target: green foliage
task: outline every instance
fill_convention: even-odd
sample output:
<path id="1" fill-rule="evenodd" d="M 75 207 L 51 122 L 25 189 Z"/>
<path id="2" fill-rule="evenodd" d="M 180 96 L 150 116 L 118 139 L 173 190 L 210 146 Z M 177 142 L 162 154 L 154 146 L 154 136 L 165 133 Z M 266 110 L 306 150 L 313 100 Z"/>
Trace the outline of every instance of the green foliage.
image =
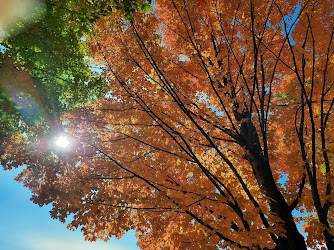
<path id="1" fill-rule="evenodd" d="M 288 93 L 284 92 L 277 92 L 273 94 L 275 95 L 274 96 L 279 99 L 283 99 L 288 97 L 290 95 Z"/>
<path id="2" fill-rule="evenodd" d="M 153 2 L 150 0 L 146 1 L 149 3 L 142 2 L 144 1 L 132 0 L 114 0 L 113 2 L 116 9 L 122 9 L 124 10 L 126 14 L 131 14 L 139 10 L 144 10 L 142 11 L 148 12 L 149 11 L 151 6 L 149 5 Z"/>
<path id="3" fill-rule="evenodd" d="M 46 104 L 47 96 L 42 93 L 47 93 L 46 89 L 47 87 L 41 80 L 20 69 L 19 65 L 15 63 L 13 59 L 6 54 L 0 54 L 0 73 L 1 77 L 0 82 L 0 143 L 7 137 L 21 133 L 27 134 L 33 126 L 37 123 L 40 125 L 43 120 L 46 120 L 47 115 L 54 112 L 48 108 Z"/>
<path id="4" fill-rule="evenodd" d="M 92 25 L 88 22 L 81 22 L 79 18 L 83 15 L 74 10 L 77 6 L 89 9 L 88 1 L 70 1 L 54 0 L 48 2 L 44 8 L 39 7 L 33 15 L 29 23 L 21 19 L 14 19 L 5 30 L 5 40 L 1 42 L 2 50 L 0 61 L 0 68 L 2 79 L 0 86 L 0 141 L 5 137 L 17 133 L 26 133 L 31 125 L 35 125 L 37 121 L 45 119 L 50 115 L 59 117 L 61 113 L 76 106 L 85 104 L 104 94 L 104 87 L 105 81 L 98 71 L 94 70 L 84 42 L 85 36 L 90 33 Z M 16 80 L 17 75 L 27 75 L 31 75 L 22 80 L 25 84 Z M 21 104 L 14 101 L 13 97 L 17 99 Z M 14 93 L 10 88 L 15 89 Z"/>
<path id="5" fill-rule="evenodd" d="M 119 11 L 123 11 L 125 16 L 127 20 L 131 20 L 134 18 L 133 14 L 138 11 L 142 11 L 147 12 L 151 9 L 152 0 L 145 1 L 131 0 L 112 0 L 112 4 L 103 0 L 97 0 L 89 3 L 90 5 L 87 9 L 87 6 L 81 8 L 79 12 L 83 14 L 80 18 L 81 21 L 86 22 L 94 23 L 100 18 L 104 16 L 108 16 L 112 15 L 114 10 Z"/>
<path id="6" fill-rule="evenodd" d="M 58 111 L 65 109 L 72 108 L 79 104 L 83 104 L 103 93 L 103 87 L 102 80 L 98 73 L 93 71 L 90 67 L 90 62 L 87 56 L 86 49 L 82 39 L 90 29 L 90 24 L 77 22 L 77 14 L 73 13 L 69 14 L 71 1 L 64 1 L 58 2 L 53 5 L 47 4 L 44 10 L 38 10 L 38 12 L 43 12 L 45 16 L 41 19 L 36 19 L 29 25 L 20 20 L 16 20 L 17 27 L 21 27 L 19 34 L 9 30 L 6 35 L 7 39 L 1 44 L 6 47 L 6 54 L 22 65 L 22 70 L 26 70 L 34 77 L 40 79 L 44 89 L 41 91 L 48 91 L 48 97 Z"/>
<path id="7" fill-rule="evenodd" d="M 93 70 L 85 42 L 85 37 L 90 35 L 93 23 L 102 17 L 112 15 L 113 11 L 123 11 L 127 20 L 133 20 L 133 12 L 140 11 L 148 12 L 151 7 L 151 1 L 123 0 L 115 0 L 111 3 L 103 0 L 90 1 L 84 0 L 75 1 L 53 0 L 45 2 L 44 7 L 39 6 L 31 16 L 29 24 L 26 20 L 15 18 L 8 26 L 4 34 L 5 40 L 0 43 L 4 52 L 0 63 L 6 64 L 10 61 L 12 69 L 28 72 L 31 76 L 31 80 L 40 100 L 38 112 L 34 107 L 28 108 L 25 103 L 23 109 L 11 99 L 3 85 L 0 89 L 1 96 L 0 108 L 2 123 L 0 128 L 3 134 L 9 135 L 21 131 L 27 131 L 27 127 L 45 118 L 45 113 L 52 113 L 56 116 L 63 112 L 76 106 L 84 104 L 104 94 L 104 85 L 105 81 L 98 71 Z M 28 90 L 23 90 L 25 96 L 29 96 Z M 16 98 L 28 98 L 16 94 Z"/>
<path id="8" fill-rule="evenodd" d="M 9 95 L 1 88 L 0 89 L 0 140 L 10 134 L 14 134 L 16 131 L 25 129 L 23 128 L 24 124 L 20 120 L 21 115 L 20 117 L 19 109 L 13 105 L 13 103 Z"/>
<path id="9" fill-rule="evenodd" d="M 148 12 L 151 8 L 151 5 L 149 4 L 143 4 L 141 7 L 141 8 L 144 12 Z"/>

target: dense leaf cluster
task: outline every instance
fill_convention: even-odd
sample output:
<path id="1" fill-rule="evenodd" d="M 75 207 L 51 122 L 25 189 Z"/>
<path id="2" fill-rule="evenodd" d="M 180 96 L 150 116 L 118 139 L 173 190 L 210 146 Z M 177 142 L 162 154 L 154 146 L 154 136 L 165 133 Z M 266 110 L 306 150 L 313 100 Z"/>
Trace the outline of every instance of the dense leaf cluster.
<path id="1" fill-rule="evenodd" d="M 34 125 L 36 121 L 50 118 L 49 114 L 59 117 L 60 113 L 79 105 L 84 104 L 104 94 L 105 83 L 100 74 L 95 68 L 87 52 L 87 48 L 84 43 L 85 37 L 91 30 L 91 24 L 87 22 L 78 22 L 79 14 L 75 11 L 76 1 L 56 1 L 49 1 L 44 5 L 37 8 L 30 19 L 26 20 L 15 18 L 8 24 L 9 29 L 4 28 L 4 39 L 1 43 L 3 53 L 1 59 L 1 69 L 13 72 L 7 75 L 7 79 L 3 78 L 0 86 L 3 103 L 10 105 L 10 109 L 1 109 L 2 116 L 6 117 L 2 122 L 8 124 L 0 129 L 10 135 L 12 131 L 17 130 L 22 132 L 16 124 Z M 22 95 L 31 95 L 32 88 L 36 94 L 30 97 L 39 102 L 40 112 L 28 108 L 29 104 L 19 106 L 11 99 L 22 98 Z M 25 79 L 26 84 L 30 82 L 29 89 L 15 79 L 15 74 L 24 74 L 28 72 L 30 76 Z M 18 92 L 9 94 L 8 85 L 16 86 Z M 11 115 L 7 114 L 8 110 L 12 110 Z M 10 116 L 15 122 L 8 120 Z M 25 113 L 19 112 L 21 108 Z"/>
<path id="2" fill-rule="evenodd" d="M 87 83 L 76 75 L 76 59 L 77 46 L 70 27 L 77 27 L 76 34 L 83 34 L 88 29 L 92 35 L 83 40 L 94 58 L 94 62 L 103 68 L 106 95 L 86 105 L 78 106 L 63 116 L 63 127 L 71 141 L 70 150 L 60 150 L 50 143 L 50 133 L 40 128 L 33 130 L 36 136 L 32 139 L 22 133 L 3 143 L 2 165 L 7 169 L 25 164 L 26 169 L 16 178 L 33 192 L 32 200 L 39 205 L 52 204 L 51 216 L 63 222 L 72 214 L 69 229 L 81 228 L 86 240 L 108 239 L 113 236 L 121 237 L 128 230 L 136 230 L 139 246 L 144 249 L 275 249 L 290 250 L 327 247 L 334 250 L 333 177 L 334 149 L 334 45 L 334 7 L 331 1 L 302 0 L 274 1 L 253 0 L 249 1 L 156 0 L 154 12 L 145 13 L 147 6 L 135 1 L 114 1 L 116 7 L 110 7 L 110 1 L 83 1 L 76 5 L 57 5 L 60 9 L 69 11 L 59 16 L 67 25 L 58 36 L 69 44 L 64 47 L 52 33 L 48 33 L 55 41 L 56 57 L 50 51 L 45 54 L 54 59 L 58 68 L 54 94 L 66 101 L 65 93 L 80 100 L 74 93 Z M 39 51 L 47 48 L 42 44 L 35 48 L 26 36 L 33 61 L 25 51 L 23 44 L 12 50 L 14 59 L 35 74 L 37 79 L 43 78 L 43 67 L 52 67 Z M 26 75 L 18 73 L 17 79 L 29 86 Z M 64 82 L 79 79 L 78 89 Z M 70 62 L 62 60 L 65 55 L 71 55 Z M 30 91 L 29 96 L 36 96 L 35 91 Z"/>

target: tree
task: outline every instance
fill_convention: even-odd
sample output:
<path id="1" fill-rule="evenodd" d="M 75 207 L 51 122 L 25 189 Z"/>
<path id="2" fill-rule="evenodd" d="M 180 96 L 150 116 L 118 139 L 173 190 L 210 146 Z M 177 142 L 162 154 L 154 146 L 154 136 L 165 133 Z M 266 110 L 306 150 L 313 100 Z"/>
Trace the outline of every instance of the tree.
<path id="1" fill-rule="evenodd" d="M 104 80 L 93 68 L 88 56 L 87 49 L 82 40 L 90 28 L 91 24 L 87 22 L 80 23 L 76 22 L 79 14 L 67 11 L 75 4 L 71 1 L 58 1 L 54 0 L 44 5 L 36 5 L 34 13 L 29 13 L 30 17 L 22 18 L 13 16 L 3 27 L 1 46 L 1 54 L 0 69 L 2 78 L 0 84 L 1 106 L 0 141 L 2 142 L 5 138 L 17 133 L 30 133 L 31 126 L 42 125 L 46 128 L 53 124 L 58 124 L 61 113 L 78 105 L 82 105 L 103 94 L 104 86 Z M 84 7 L 83 2 L 79 6 Z"/>
<path id="2" fill-rule="evenodd" d="M 7 169 L 26 163 L 27 167 L 17 178 L 34 192 L 33 201 L 40 205 L 53 204 L 51 216 L 64 222 L 69 214 L 74 214 L 68 228 L 73 229 L 80 227 L 87 240 L 107 239 L 113 235 L 120 237 L 126 230 L 135 229 L 139 240 L 138 245 L 144 249 L 216 249 L 220 248 L 243 249 L 306 249 L 306 245 L 315 249 L 326 245 L 328 249 L 334 249 L 332 173 L 333 155 L 333 108 L 334 102 L 332 77 L 333 63 L 333 4 L 328 1 L 244 1 L 156 0 L 156 11 L 146 14 L 139 12 L 129 21 L 117 18 L 117 14 L 99 19 L 88 43 L 97 63 L 104 66 L 107 79 L 107 96 L 86 107 L 78 107 L 63 118 L 67 125 L 65 129 L 73 141 L 71 151 L 64 152 L 47 146 L 47 134 L 34 141 L 22 136 L 9 143 L 2 162 Z M 297 230 L 297 223 L 301 223 L 308 238 Z"/>
<path id="3" fill-rule="evenodd" d="M 84 104 L 100 96 L 104 93 L 103 79 L 92 67 L 86 47 L 83 42 L 90 31 L 93 23 L 101 17 L 110 15 L 113 8 L 120 10 L 129 17 L 139 9 L 148 10 L 150 6 L 146 3 L 133 0 L 116 0 L 110 3 L 105 1 L 73 1 L 51 0 L 49 1 L 39 1 L 23 3 L 18 2 L 6 3 L 2 14 L 4 20 L 0 23 L 2 31 L 1 49 L 3 53 L 0 68 L 4 77 L 0 86 L 2 106 L 1 111 L 2 120 L 0 142 L 7 136 L 17 132 L 27 132 L 28 126 L 33 124 L 37 121 L 43 119 L 52 123 L 54 119 L 45 116 L 48 112 L 53 114 L 50 116 L 59 117 L 60 113 L 79 105 Z M 26 108 L 29 104 L 20 107 L 13 99 L 31 98 L 31 90 L 36 92 L 33 97 L 39 99 L 40 111 L 36 113 L 30 108 Z M 17 83 L 18 74 L 25 78 L 25 82 Z M 9 88 L 16 88 L 16 93 L 8 93 Z M 26 15 L 20 14 L 24 9 L 28 9 Z M 17 9 L 11 9 L 16 5 Z M 23 89 L 18 85 L 24 85 Z M 30 74 L 30 79 L 26 72 Z M 23 126 L 16 126 L 18 124 Z"/>

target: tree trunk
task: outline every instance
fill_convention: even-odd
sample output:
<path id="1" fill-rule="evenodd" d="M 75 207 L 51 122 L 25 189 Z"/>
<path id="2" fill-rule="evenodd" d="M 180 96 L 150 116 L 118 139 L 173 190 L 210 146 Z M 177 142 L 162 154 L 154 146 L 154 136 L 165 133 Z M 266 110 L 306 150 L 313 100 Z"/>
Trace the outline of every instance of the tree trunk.
<path id="1" fill-rule="evenodd" d="M 290 208 L 288 206 L 281 192 L 277 188 L 270 166 L 269 161 L 264 155 L 256 129 L 251 121 L 249 112 L 245 110 L 241 113 L 234 109 L 234 115 L 237 121 L 241 121 L 240 128 L 240 136 L 241 134 L 240 143 L 245 149 L 245 158 L 248 160 L 250 164 L 261 191 L 265 196 L 269 198 L 269 205 L 272 212 L 283 221 L 283 226 L 286 231 L 285 237 L 278 237 L 277 245 L 277 249 L 288 250 L 301 250 L 306 249 L 305 239 L 299 232 L 293 219 Z"/>

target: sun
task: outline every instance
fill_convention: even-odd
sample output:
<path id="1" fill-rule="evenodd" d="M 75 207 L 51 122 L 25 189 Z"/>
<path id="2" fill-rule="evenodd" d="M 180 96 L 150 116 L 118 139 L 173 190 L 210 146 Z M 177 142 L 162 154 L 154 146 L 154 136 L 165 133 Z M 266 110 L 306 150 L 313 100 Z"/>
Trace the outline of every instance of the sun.
<path id="1" fill-rule="evenodd" d="M 55 142 L 57 146 L 64 148 L 68 147 L 68 146 L 70 143 L 67 137 L 62 135 L 56 138 L 56 142 Z"/>

